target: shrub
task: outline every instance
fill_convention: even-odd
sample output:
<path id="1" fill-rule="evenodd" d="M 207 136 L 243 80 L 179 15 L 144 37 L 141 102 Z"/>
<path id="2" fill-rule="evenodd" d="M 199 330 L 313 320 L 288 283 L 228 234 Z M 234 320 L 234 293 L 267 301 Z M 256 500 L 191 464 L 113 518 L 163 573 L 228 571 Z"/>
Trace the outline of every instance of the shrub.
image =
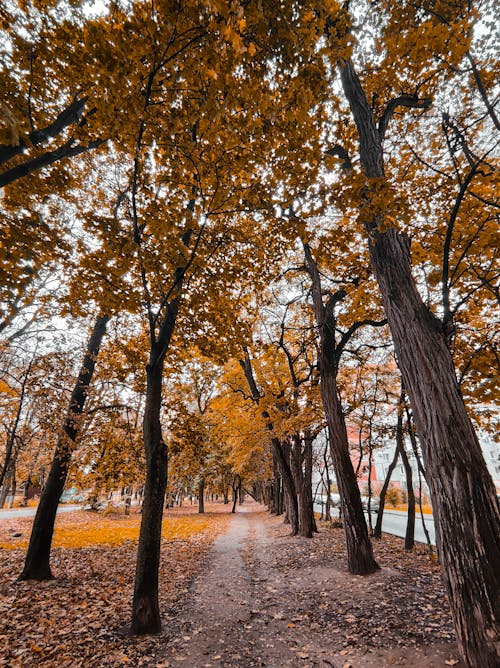
<path id="1" fill-rule="evenodd" d="M 390 484 L 387 490 L 385 500 L 386 504 L 390 506 L 395 507 L 401 503 L 401 490 L 397 487 L 392 484 Z"/>

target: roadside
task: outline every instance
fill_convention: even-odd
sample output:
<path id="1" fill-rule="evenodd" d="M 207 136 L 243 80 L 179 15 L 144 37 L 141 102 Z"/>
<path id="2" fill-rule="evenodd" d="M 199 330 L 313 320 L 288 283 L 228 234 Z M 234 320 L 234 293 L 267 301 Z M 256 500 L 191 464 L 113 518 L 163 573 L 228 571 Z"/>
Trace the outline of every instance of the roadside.
<path id="1" fill-rule="evenodd" d="M 27 517 L 34 517 L 36 513 L 37 507 L 35 506 L 29 506 L 29 507 L 6 509 L 0 509 L 0 522 L 3 520 Z M 59 504 L 57 511 L 58 513 L 65 512 L 73 512 L 81 509 L 81 504 L 77 505 L 73 504 L 69 505 L 63 505 Z"/>

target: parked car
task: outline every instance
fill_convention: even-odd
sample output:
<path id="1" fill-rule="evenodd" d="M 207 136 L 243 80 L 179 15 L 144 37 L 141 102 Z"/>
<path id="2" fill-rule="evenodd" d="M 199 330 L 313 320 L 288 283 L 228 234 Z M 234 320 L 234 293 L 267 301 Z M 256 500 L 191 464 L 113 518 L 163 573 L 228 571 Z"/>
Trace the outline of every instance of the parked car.
<path id="1" fill-rule="evenodd" d="M 340 495 L 335 493 L 330 493 L 330 502 L 332 507 L 340 507 Z M 321 495 L 317 494 L 314 499 L 314 503 L 319 505 L 321 504 L 326 505 L 327 499 L 327 495 Z"/>
<path id="2" fill-rule="evenodd" d="M 340 495 L 337 493 L 330 493 L 330 497 L 332 506 L 335 507 L 340 507 L 341 503 Z"/>
<path id="3" fill-rule="evenodd" d="M 379 499 L 378 497 L 371 497 L 370 506 L 371 513 L 372 512 L 378 512 L 380 506 Z M 365 511 L 369 510 L 368 509 L 368 505 L 369 497 L 367 496 L 361 496 L 362 506 Z"/>
<path id="4" fill-rule="evenodd" d="M 86 499 L 86 494 L 77 490 L 76 488 L 70 488 L 63 491 L 60 499 L 60 503 L 74 503 L 72 504 L 83 503 Z"/>

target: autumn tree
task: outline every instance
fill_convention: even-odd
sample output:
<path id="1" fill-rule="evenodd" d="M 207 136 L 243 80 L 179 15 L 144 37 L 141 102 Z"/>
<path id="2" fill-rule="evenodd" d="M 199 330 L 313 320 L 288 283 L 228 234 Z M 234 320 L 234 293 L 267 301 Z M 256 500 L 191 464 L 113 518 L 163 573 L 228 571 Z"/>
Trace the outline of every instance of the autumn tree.
<path id="1" fill-rule="evenodd" d="M 249 265 L 242 251 L 252 245 L 254 235 L 248 232 L 249 216 L 237 214 L 270 208 L 270 201 L 261 198 L 291 171 L 287 168 L 294 159 L 290 149 L 298 143 L 297 133 L 289 134 L 290 126 L 301 127 L 311 136 L 310 152 L 319 129 L 315 116 L 307 114 L 318 102 L 314 95 L 300 98 L 301 82 L 314 72 L 315 96 L 322 97 L 320 82 L 325 70 L 310 41 L 304 43 L 304 57 L 309 69 L 299 74 L 278 52 L 292 48 L 284 39 L 276 15 L 257 8 L 230 7 L 223 2 L 214 9 L 194 3 L 181 8 L 164 3 L 151 9 L 137 2 L 129 13 L 117 11 L 94 22 L 83 37 L 88 46 L 90 65 L 84 74 L 91 80 L 99 77 L 103 88 L 115 95 L 118 72 L 127 84 L 111 110 L 104 99 L 95 101 L 97 117 L 114 132 L 113 139 L 128 159 L 125 187 L 115 215 L 122 226 L 127 222 L 135 256 L 134 275 L 140 285 L 150 341 L 144 426 L 147 472 L 137 567 L 132 626 L 134 633 L 156 632 L 160 626 L 157 596 L 161 515 L 166 482 L 167 451 L 161 428 L 162 377 L 165 359 L 175 329 L 180 326 L 185 334 L 196 331 L 203 348 L 203 333 L 192 327 L 193 321 L 223 324 L 218 302 L 236 275 Z M 224 253 L 230 267 L 225 277 L 216 263 Z M 299 103 L 295 106 L 285 106 L 283 96 Z M 268 170 L 272 161 L 276 162 L 275 178 Z M 127 32 L 119 30 L 122 21 L 127 21 Z M 107 47 L 109 37 L 116 47 L 112 51 Z M 122 122 L 127 132 L 115 133 Z M 80 69 L 75 59 L 69 69 Z M 286 151 L 278 144 L 278 138 L 288 147 Z"/>
<path id="2" fill-rule="evenodd" d="M 383 154 L 390 144 L 390 130 L 399 123 L 401 109 L 427 109 L 432 103 L 432 96 L 442 81 L 466 56 L 470 44 L 474 14 L 448 3 L 433 3 L 378 5 L 376 10 L 384 12 L 376 42 L 385 49 L 382 58 L 361 67 L 359 59 L 367 50 L 362 40 L 353 44 L 352 54 L 334 58 L 332 65 L 338 68 L 342 88 L 357 135 L 361 173 L 350 175 L 358 204 L 360 220 L 367 236 L 372 267 L 378 281 L 404 384 L 410 398 L 423 448 L 434 510 L 436 515 L 437 543 L 462 654 L 469 666 L 493 666 L 498 663 L 499 513 L 494 487 L 459 389 L 443 323 L 424 303 L 412 275 L 408 236 L 400 229 L 404 224 L 411 229 L 411 212 L 398 190 L 401 168 L 398 161 Z M 339 34 L 344 36 L 354 21 L 343 7 L 325 21 L 325 32 L 334 47 Z"/>

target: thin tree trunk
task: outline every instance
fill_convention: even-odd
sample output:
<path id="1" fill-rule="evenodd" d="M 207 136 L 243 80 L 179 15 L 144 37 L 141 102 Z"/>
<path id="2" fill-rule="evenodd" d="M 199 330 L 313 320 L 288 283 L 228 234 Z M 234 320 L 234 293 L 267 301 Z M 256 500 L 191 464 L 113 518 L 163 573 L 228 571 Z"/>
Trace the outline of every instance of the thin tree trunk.
<path id="1" fill-rule="evenodd" d="M 367 506 L 368 524 L 369 532 L 372 537 L 373 534 L 373 526 L 371 509 L 372 493 L 371 475 L 372 471 L 373 454 L 372 433 L 372 418 L 370 418 L 370 422 L 368 444 L 368 481 L 367 485 L 368 499 Z"/>
<path id="2" fill-rule="evenodd" d="M 326 438 L 327 440 L 323 454 L 323 459 L 325 468 L 326 482 L 326 499 L 327 497 L 325 512 L 325 520 L 330 522 L 331 518 L 331 482 L 327 457 L 328 453 L 328 430 Z"/>
<path id="3" fill-rule="evenodd" d="M 412 550 L 414 546 L 415 522 L 415 497 L 413 487 L 413 478 L 411 466 L 403 442 L 401 448 L 401 455 L 406 478 L 408 503 L 407 514 L 407 524 L 405 536 L 405 550 Z"/>
<path id="4" fill-rule="evenodd" d="M 368 182 L 360 209 L 367 233 L 372 267 L 379 284 L 405 388 L 410 398 L 416 425 L 422 445 L 435 519 L 437 545 L 461 653 L 465 663 L 473 668 L 496 668 L 500 663 L 500 516 L 494 485 L 485 463 L 478 440 L 466 411 L 456 378 L 454 365 L 446 341 L 442 323 L 429 310 L 423 302 L 412 276 L 408 243 L 405 237 L 393 227 L 383 228 L 384 219 L 371 204 L 376 182 L 379 188 L 385 177 L 382 142 L 373 113 L 352 64 L 342 60 L 339 64 L 343 88 L 358 130 L 361 162 Z"/>
<path id="5" fill-rule="evenodd" d="M 205 479 L 202 477 L 200 480 L 198 487 L 198 513 L 202 515 L 205 511 L 204 504 L 205 483 Z"/>
<path id="6" fill-rule="evenodd" d="M 14 445 L 22 411 L 28 380 L 34 360 L 34 357 L 30 362 L 23 378 L 17 411 L 12 428 L 8 433 L 8 437 L 5 450 L 5 457 L 3 466 L 0 472 L 0 488 L 2 487 L 6 473 L 10 466 Z"/>
<path id="7" fill-rule="evenodd" d="M 314 314 L 319 329 L 320 345 L 318 360 L 321 395 L 329 432 L 331 458 L 335 472 L 340 493 L 344 526 L 346 538 L 348 569 L 352 574 L 370 574 L 380 569 L 374 557 L 361 502 L 361 497 L 350 455 L 345 419 L 339 397 L 336 378 L 338 369 L 335 351 L 335 323 L 331 321 L 330 315 L 332 311 L 330 305 L 324 306 L 319 271 L 308 246 L 304 243 L 305 262 L 311 277 Z"/>
<path id="8" fill-rule="evenodd" d="M 405 402 L 405 410 L 407 418 L 408 431 L 413 452 L 417 462 L 418 477 L 419 485 L 419 509 L 423 530 L 425 535 L 429 553 L 429 557 L 431 561 L 435 561 L 435 554 L 434 547 L 431 542 L 429 532 L 424 517 L 422 505 L 422 476 L 425 480 L 425 470 L 421 460 L 416 437 L 410 413 L 407 405 Z"/>
<path id="9" fill-rule="evenodd" d="M 426 525 L 422 506 L 422 475 L 420 465 L 418 468 L 419 492 L 419 508 L 420 516 L 424 533 L 426 538 L 426 542 L 428 547 L 430 560 L 433 561 L 435 560 L 434 547 L 431 542 L 429 532 Z M 417 452 L 416 454 L 417 460 L 419 460 L 419 456 Z"/>
<path id="10" fill-rule="evenodd" d="M 399 457 L 399 449 L 396 444 L 395 452 L 392 460 L 387 472 L 382 489 L 381 489 L 379 497 L 379 509 L 377 514 L 377 518 L 373 534 L 373 538 L 381 539 L 382 529 L 383 513 L 384 511 L 386 494 L 391 478 Z"/>
<path id="11" fill-rule="evenodd" d="M 236 476 L 232 484 L 232 506 L 231 513 L 235 513 L 238 499 L 238 492 L 241 485 L 241 480 L 239 476 Z"/>
<path id="12" fill-rule="evenodd" d="M 57 508 L 65 485 L 74 446 L 80 427 L 80 418 L 86 401 L 96 362 L 109 319 L 108 315 L 101 315 L 97 319 L 88 342 L 82 365 L 70 399 L 69 405 L 56 446 L 49 473 L 38 506 L 33 525 L 28 549 L 23 570 L 19 577 L 20 580 L 32 579 L 37 580 L 47 580 L 53 577 L 50 567 L 50 554 Z"/>
<path id="13" fill-rule="evenodd" d="M 14 507 L 15 498 L 17 490 L 16 464 L 16 463 L 15 459 L 12 464 L 11 488 L 11 497 L 9 505 L 9 509 Z"/>

